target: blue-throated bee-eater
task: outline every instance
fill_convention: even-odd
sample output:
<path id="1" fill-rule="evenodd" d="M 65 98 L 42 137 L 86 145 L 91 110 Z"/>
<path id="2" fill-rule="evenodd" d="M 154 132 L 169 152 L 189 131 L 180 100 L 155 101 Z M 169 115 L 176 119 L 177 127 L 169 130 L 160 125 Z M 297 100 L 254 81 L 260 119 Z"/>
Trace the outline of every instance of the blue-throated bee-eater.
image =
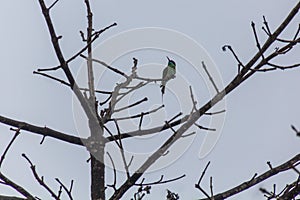
<path id="1" fill-rule="evenodd" d="M 167 57 L 168 61 L 168 63 L 167 67 L 163 70 L 162 79 L 160 87 L 161 87 L 162 96 L 163 96 L 165 92 L 166 82 L 175 77 L 176 71 L 176 63 L 172 60 L 168 58 L 170 57 Z"/>

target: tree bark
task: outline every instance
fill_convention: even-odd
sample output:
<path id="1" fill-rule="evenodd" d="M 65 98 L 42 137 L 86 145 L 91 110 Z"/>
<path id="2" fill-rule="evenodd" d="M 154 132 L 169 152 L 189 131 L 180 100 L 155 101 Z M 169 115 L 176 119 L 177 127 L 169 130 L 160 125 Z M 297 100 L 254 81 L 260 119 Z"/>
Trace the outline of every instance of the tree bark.
<path id="1" fill-rule="evenodd" d="M 103 136 L 103 128 L 98 121 L 89 120 L 89 124 L 91 135 L 89 145 L 87 145 L 87 147 L 90 153 L 91 163 L 91 199 L 94 200 L 105 200 L 105 166 L 104 162 L 105 146 L 105 139 Z"/>
<path id="2" fill-rule="evenodd" d="M 91 157 L 91 199 L 94 200 L 105 200 L 105 178 L 104 180 L 105 174 L 105 166 L 103 162 L 103 159 L 101 162 L 98 157 L 98 155 L 96 159 L 92 154 Z M 101 152 L 99 152 L 99 154 L 102 153 L 103 157 L 102 158 L 104 157 L 104 147 L 103 149 L 103 153 Z"/>

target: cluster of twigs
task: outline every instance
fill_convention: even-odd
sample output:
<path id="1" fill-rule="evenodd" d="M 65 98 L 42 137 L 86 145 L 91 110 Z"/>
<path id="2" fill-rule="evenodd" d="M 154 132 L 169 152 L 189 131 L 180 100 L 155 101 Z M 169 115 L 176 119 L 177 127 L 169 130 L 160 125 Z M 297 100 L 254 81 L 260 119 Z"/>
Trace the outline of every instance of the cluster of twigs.
<path id="1" fill-rule="evenodd" d="M 40 199 L 39 197 L 34 196 L 24 188 L 13 181 L 11 180 L 1 172 L 1 167 L 6 156 L 9 150 L 12 146 L 15 141 L 20 134 L 20 128 L 16 129 L 11 128 L 11 130 L 15 132 L 14 136 L 13 137 L 5 149 L 1 157 L 0 164 L 0 183 L 11 187 L 21 194 L 29 200 Z M 69 188 L 69 189 L 61 182 L 59 178 L 54 179 L 58 182 L 60 186 L 58 191 L 54 192 L 47 184 L 44 180 L 44 176 L 39 176 L 36 170 L 36 167 L 28 157 L 23 152 L 22 156 L 27 160 L 30 165 L 31 170 L 34 177 L 39 184 L 46 190 L 50 193 L 51 197 L 52 197 L 57 200 L 61 199 L 61 196 L 64 190 L 70 200 L 73 200 L 72 193 L 73 183 L 73 179 Z"/>
<path id="2" fill-rule="evenodd" d="M 268 38 L 263 45 L 260 43 L 256 28 L 255 23 L 251 21 L 251 24 L 258 52 L 246 65 L 239 58 L 237 54 L 230 45 L 224 45 L 222 49 L 225 51 L 229 49 L 236 61 L 238 66 L 238 74 L 234 80 L 224 89 L 229 92 L 234 88 L 230 88 L 237 82 L 241 82 L 245 80 L 255 73 L 258 72 L 266 72 L 280 69 L 283 70 L 295 68 L 300 66 L 300 63 L 296 63 L 291 65 L 275 64 L 271 61 L 276 57 L 285 55 L 291 51 L 296 45 L 300 43 L 300 39 L 299 35 L 300 29 L 300 23 L 292 39 L 282 39 L 278 37 L 282 31 L 296 14 L 300 7 L 300 1 L 289 14 L 279 27 L 273 32 L 271 31 L 265 16 L 263 16 L 263 25 L 262 30 L 267 34 Z M 300 192 L 299 181 L 300 173 L 296 167 L 300 164 L 300 153 L 288 161 L 277 167 L 273 168 L 270 162 L 267 163 L 270 169 L 261 175 L 255 174 L 250 180 L 243 183 L 224 192 L 217 194 L 213 194 L 213 184 L 212 177 L 210 177 L 210 191 L 208 192 L 203 189 L 200 184 L 210 163 L 207 164 L 198 181 L 195 186 L 206 198 L 203 199 L 213 200 L 224 199 L 237 194 L 281 172 L 292 170 L 297 173 L 297 179 L 294 183 L 289 184 L 281 191 L 277 193 L 275 183 L 272 192 L 260 187 L 260 190 L 267 199 L 293 199 L 298 196 Z M 276 47 L 274 52 L 272 52 L 268 55 L 266 55 L 267 48 L 276 41 L 282 46 Z M 292 125 L 292 127 L 298 137 L 300 135 L 298 130 Z M 258 60 L 260 56 L 261 60 L 259 62 Z"/>
<path id="3" fill-rule="evenodd" d="M 283 39 L 279 37 L 282 32 L 295 16 L 300 8 L 300 1 L 275 31 L 271 31 L 265 17 L 263 17 L 264 31 L 269 38 L 262 44 L 259 40 L 254 21 L 251 25 L 258 51 L 247 63 L 243 63 L 230 45 L 223 46 L 223 50 L 229 50 L 237 62 L 238 72 L 233 79 L 225 88 L 219 89 L 203 61 L 202 66 L 215 90 L 216 94 L 202 106 L 199 106 L 193 94 L 192 87 L 190 87 L 190 93 L 192 104 L 192 111 L 185 115 L 180 112 L 169 120 L 165 121 L 159 126 L 147 129 L 143 129 L 143 120 L 146 115 L 150 115 L 164 108 L 164 104 L 148 111 L 143 111 L 133 116 L 114 117 L 115 113 L 130 109 L 148 101 L 147 96 L 125 107 L 118 108 L 118 103 L 132 92 L 142 88 L 152 82 L 163 81 L 159 78 L 142 77 L 138 75 L 138 60 L 134 58 L 132 70 L 129 75 L 99 59 L 93 58 L 92 45 L 101 34 L 116 25 L 116 22 L 100 30 L 95 31 L 93 27 L 93 15 L 90 5 L 89 0 L 85 0 L 88 21 L 87 32 L 79 31 L 85 45 L 68 59 L 64 58 L 59 42 L 62 37 L 56 33 L 51 17 L 50 12 L 59 1 L 57 0 L 47 8 L 44 0 L 38 0 L 46 22 L 59 65 L 51 68 L 38 69 L 34 73 L 58 82 L 72 89 L 80 103 L 89 121 L 90 137 L 82 138 L 44 127 L 40 127 L 1 116 L 0 122 L 15 127 L 15 135 L 2 155 L 0 162 L 0 168 L 8 151 L 22 129 L 43 136 L 42 144 L 47 136 L 70 143 L 81 146 L 85 145 L 90 153 L 91 169 L 91 199 L 106 199 L 105 190 L 109 187 L 113 192 L 109 199 L 113 200 L 119 199 L 132 187 L 138 187 L 138 191 L 134 195 L 134 199 L 141 199 L 150 192 L 151 186 L 175 181 L 185 177 L 184 175 L 171 179 L 165 180 L 163 174 L 158 181 L 145 183 L 144 173 L 159 159 L 168 153 L 171 146 L 180 139 L 195 134 L 186 132 L 191 126 L 210 131 L 215 131 L 215 128 L 205 127 L 196 123 L 200 118 L 207 115 L 216 115 L 226 111 L 209 112 L 210 109 L 244 81 L 257 72 L 265 72 L 279 69 L 281 70 L 299 67 L 299 63 L 289 65 L 275 64 L 272 59 L 288 54 L 300 41 L 299 35 L 300 25 L 292 39 Z M 126 159 L 125 150 L 123 140 L 134 137 L 160 133 L 168 129 L 171 134 L 135 171 L 131 172 L 130 168 L 134 158 Z M 259 176 L 255 175 L 248 181 L 238 186 L 220 194 L 214 195 L 213 190 L 212 177 L 210 181 L 210 192 L 206 192 L 200 185 L 209 164 L 205 168 L 196 186 L 208 199 L 223 199 L 236 194 L 280 172 L 292 169 L 295 171 L 300 159 L 300 154 L 289 161 L 279 166 L 274 168 L 269 164 L 270 170 Z M 94 85 L 93 63 L 100 64 L 112 72 L 122 76 L 125 80 L 117 84 L 112 91 L 97 90 Z M 58 192 L 54 192 L 45 182 L 43 176 L 39 176 L 33 163 L 26 154 L 21 154 L 27 161 L 36 180 L 54 199 L 60 199 L 64 190 L 69 199 L 73 199 L 72 195 L 73 179 L 69 188 L 64 185 L 59 179 L 55 179 L 60 186 Z M 73 60 L 80 57 L 87 61 L 88 81 L 88 88 L 80 87 L 74 78 L 69 66 Z M 118 179 L 113 158 L 109 152 L 105 152 L 105 145 L 112 142 L 116 144 L 120 152 L 126 176 L 125 180 Z M 299 192 L 298 179 L 279 193 L 262 189 L 267 198 L 285 197 Z M 10 186 L 28 199 L 38 199 L 2 174 L 0 169 L 0 183 Z M 139 119 L 139 125 L 136 130 L 129 132 L 121 132 L 120 121 L 135 119 Z M 113 173 L 114 179 L 112 184 L 105 184 L 105 167 L 104 158 L 107 155 L 113 167 Z M 63 80 L 49 74 L 51 71 L 62 70 L 68 80 Z M 273 52 L 266 54 L 275 41 L 282 45 L 276 48 Z M 105 101 L 98 103 L 96 93 L 107 96 Z M 169 192 L 169 199 L 180 199 L 177 194 Z M 115 132 L 108 128 L 107 123 L 113 123 L 116 128 Z M 133 80 L 140 82 L 132 86 Z M 295 127 L 293 129 L 299 135 Z"/>
<path id="4" fill-rule="evenodd" d="M 228 190 L 218 194 L 213 194 L 213 184 L 212 177 L 210 177 L 210 192 L 206 192 L 201 185 L 204 176 L 210 164 L 210 162 L 207 164 L 200 177 L 198 182 L 195 184 L 195 188 L 197 188 L 206 198 L 200 200 L 222 200 L 237 194 L 250 188 L 265 180 L 278 174 L 284 172 L 293 170 L 292 171 L 296 172 L 297 176 L 297 180 L 291 184 L 287 185 L 280 193 L 276 193 L 276 185 L 274 185 L 274 191 L 270 192 L 263 188 L 260 188 L 260 191 L 264 193 L 264 196 L 268 199 L 292 199 L 299 195 L 300 189 L 299 184 L 298 186 L 299 181 L 300 173 L 297 168 L 300 163 L 300 153 L 291 159 L 284 163 L 274 168 L 269 161 L 267 163 L 269 170 L 259 176 L 256 172 L 251 179 Z"/>

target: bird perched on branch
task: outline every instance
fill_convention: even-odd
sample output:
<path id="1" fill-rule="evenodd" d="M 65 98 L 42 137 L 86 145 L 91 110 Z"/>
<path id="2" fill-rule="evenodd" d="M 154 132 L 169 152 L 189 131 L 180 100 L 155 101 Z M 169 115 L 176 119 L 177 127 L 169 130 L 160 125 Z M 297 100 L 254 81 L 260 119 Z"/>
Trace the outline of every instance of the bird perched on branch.
<path id="1" fill-rule="evenodd" d="M 163 71 L 161 85 L 160 84 L 162 95 L 162 99 L 165 92 L 165 89 L 167 81 L 169 81 L 171 79 L 175 77 L 176 71 L 176 63 L 172 60 L 168 58 L 170 57 L 167 57 L 168 61 L 168 65 L 167 66 Z"/>

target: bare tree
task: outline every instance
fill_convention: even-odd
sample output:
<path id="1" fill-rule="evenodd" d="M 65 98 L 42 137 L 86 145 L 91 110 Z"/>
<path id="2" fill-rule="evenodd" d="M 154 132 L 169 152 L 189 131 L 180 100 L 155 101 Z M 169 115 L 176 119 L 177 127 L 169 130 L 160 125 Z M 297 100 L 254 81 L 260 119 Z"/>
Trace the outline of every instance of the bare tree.
<path id="1" fill-rule="evenodd" d="M 50 11 L 54 9 L 59 0 L 54 1 L 51 5 L 47 6 L 43 0 L 39 0 L 39 4 L 46 22 L 50 37 L 59 65 L 51 68 L 39 68 L 34 73 L 63 84 L 70 88 L 77 98 L 88 119 L 90 132 L 88 138 L 82 138 L 46 127 L 36 126 L 32 124 L 0 116 L 0 122 L 15 128 L 10 128 L 15 134 L 5 149 L 0 161 L 0 167 L 17 137 L 21 131 L 26 131 L 43 136 L 42 143 L 47 136 L 78 146 L 85 146 L 90 155 L 91 183 L 91 200 L 108 199 L 121 199 L 130 188 L 137 187 L 137 191 L 131 199 L 143 199 L 145 195 L 150 193 L 151 186 L 178 180 L 186 175 L 179 175 L 175 178 L 167 179 L 162 175 L 157 181 L 146 183 L 144 175 L 151 166 L 163 156 L 167 154 L 171 146 L 176 145 L 175 142 L 190 135 L 187 131 L 192 125 L 201 129 L 214 130 L 197 124 L 198 120 L 207 114 L 216 115 L 224 112 L 223 110 L 213 113 L 208 112 L 227 95 L 256 73 L 290 69 L 300 67 L 300 62 L 289 66 L 274 64 L 274 58 L 285 56 L 300 42 L 299 34 L 300 27 L 296 28 L 296 33 L 288 39 L 281 38 L 281 34 L 297 14 L 300 7 L 300 2 L 294 7 L 283 21 L 275 30 L 271 30 L 265 17 L 263 17 L 263 30 L 267 36 L 267 40 L 261 44 L 258 36 L 255 22 L 251 24 L 257 48 L 256 54 L 246 63 L 240 60 L 237 54 L 230 45 L 224 45 L 223 50 L 231 53 L 236 61 L 238 69 L 231 82 L 223 88 L 219 88 L 203 61 L 202 65 L 215 90 L 215 95 L 199 108 L 193 93 L 192 87 L 190 87 L 191 101 L 193 105 L 190 113 L 184 116 L 180 113 L 156 127 L 147 130 L 142 127 L 144 117 L 164 108 L 164 104 L 150 111 L 142 110 L 139 114 L 117 118 L 114 114 L 137 106 L 148 100 L 147 96 L 140 100 L 124 107 L 118 107 L 121 99 L 137 90 L 141 90 L 150 83 L 167 80 L 160 78 L 143 77 L 138 74 L 139 65 L 138 60 L 134 57 L 130 74 L 93 57 L 93 44 L 101 34 L 117 25 L 116 22 L 100 30 L 94 30 L 93 15 L 89 0 L 85 0 L 88 21 L 86 32 L 79 32 L 85 45 L 69 58 L 65 58 L 59 41 L 62 37 L 55 30 Z M 208 163 L 195 186 L 208 199 L 224 199 L 243 191 L 283 171 L 293 170 L 300 174 L 297 168 L 300 158 L 300 154 L 285 163 L 275 167 L 268 163 L 270 169 L 261 175 L 256 174 L 249 180 L 229 190 L 219 194 L 214 194 L 213 190 L 212 177 L 210 183 L 210 192 L 204 190 L 200 184 L 208 167 Z M 171 136 L 161 143 L 157 149 L 134 171 L 130 170 L 134 157 L 126 158 L 124 141 L 139 136 L 158 134 L 165 130 L 170 131 Z M 61 199 L 61 194 L 65 193 L 69 199 L 76 199 L 72 196 L 73 180 L 68 187 L 60 179 L 56 179 L 60 190 L 54 191 L 38 173 L 35 165 L 27 154 L 22 154 L 23 158 L 27 161 L 36 181 L 50 194 L 53 199 Z M 102 91 L 95 87 L 94 74 L 94 63 L 100 64 L 111 72 L 124 78 L 116 84 L 112 92 Z M 300 190 L 298 178 L 278 193 L 274 190 L 270 192 L 266 189 L 260 188 L 267 199 L 292 199 L 299 195 Z M 86 60 L 88 80 L 88 89 L 78 85 L 70 69 L 72 62 L 78 58 L 82 58 Z M 122 178 L 117 176 L 114 160 L 111 154 L 105 150 L 108 143 L 114 143 L 120 152 L 126 177 Z M 0 168 L 0 177 L 1 183 L 13 188 L 27 199 L 38 199 L 26 189 L 7 177 Z M 139 119 L 139 124 L 133 132 L 122 132 L 119 121 L 134 119 Z M 106 170 L 105 155 L 113 167 L 114 182 L 110 184 L 105 182 Z M 65 81 L 49 74 L 50 71 L 62 70 L 68 80 Z M 179 199 L 179 195 L 168 190 L 166 199 Z M 107 96 L 103 103 L 98 101 L 97 94 Z M 111 197 L 106 195 L 107 190 L 113 190 Z M 108 124 L 114 124 L 116 131 L 110 129 Z M 277 47 L 274 52 L 271 50 L 276 42 Z M 299 131 L 293 126 L 293 130 L 299 135 Z M 137 80 L 140 84 L 132 84 Z"/>

